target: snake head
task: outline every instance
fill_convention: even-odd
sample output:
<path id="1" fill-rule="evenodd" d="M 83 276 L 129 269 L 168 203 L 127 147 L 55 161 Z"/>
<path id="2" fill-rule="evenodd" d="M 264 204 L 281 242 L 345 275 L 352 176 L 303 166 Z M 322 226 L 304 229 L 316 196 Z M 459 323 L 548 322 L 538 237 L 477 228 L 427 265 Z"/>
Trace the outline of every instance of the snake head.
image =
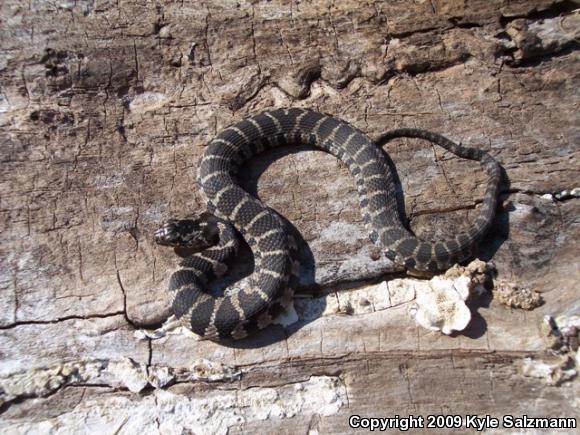
<path id="1" fill-rule="evenodd" d="M 197 216 L 194 216 L 183 219 L 168 219 L 154 234 L 154 239 L 157 244 L 177 248 L 185 248 L 194 252 L 201 251 L 218 243 L 219 241 L 219 228 L 217 224 L 217 219 L 209 213 L 203 213 Z"/>

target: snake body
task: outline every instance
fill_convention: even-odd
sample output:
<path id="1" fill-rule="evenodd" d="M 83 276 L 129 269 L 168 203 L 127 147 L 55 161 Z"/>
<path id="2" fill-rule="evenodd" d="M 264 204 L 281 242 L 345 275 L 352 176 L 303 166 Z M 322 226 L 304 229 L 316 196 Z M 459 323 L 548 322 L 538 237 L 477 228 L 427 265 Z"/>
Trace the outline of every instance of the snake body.
<path id="1" fill-rule="evenodd" d="M 365 134 L 348 123 L 331 116 L 305 109 L 291 108 L 264 112 L 243 120 L 224 129 L 209 143 L 199 163 L 198 182 L 202 195 L 219 228 L 219 241 L 216 245 L 187 257 L 181 264 L 181 268 L 171 278 L 169 288 L 173 296 L 173 310 L 177 317 L 194 332 L 206 339 L 243 338 L 252 330 L 267 326 L 278 312 L 289 303 L 293 295 L 289 283 L 292 265 L 291 247 L 284 226 L 276 213 L 239 186 L 235 180 L 235 174 L 244 162 L 265 150 L 284 145 L 307 144 L 331 153 L 345 163 L 356 182 L 363 219 L 370 232 L 370 239 L 381 247 L 387 257 L 414 271 L 437 272 L 472 257 L 474 247 L 489 227 L 494 217 L 500 180 L 500 166 L 487 152 L 458 145 L 439 135 L 418 129 L 403 129 L 390 131 L 382 138 L 408 137 L 421 138 L 435 143 L 461 157 L 479 161 L 489 180 L 478 217 L 469 230 L 447 240 L 429 241 L 418 239 L 401 222 L 397 208 L 396 187 L 392 173 L 380 148 Z M 252 249 L 256 260 L 252 286 L 218 298 L 211 295 L 204 289 L 208 281 L 224 272 L 224 260 L 235 252 L 237 245 L 234 228 L 242 235 Z"/>

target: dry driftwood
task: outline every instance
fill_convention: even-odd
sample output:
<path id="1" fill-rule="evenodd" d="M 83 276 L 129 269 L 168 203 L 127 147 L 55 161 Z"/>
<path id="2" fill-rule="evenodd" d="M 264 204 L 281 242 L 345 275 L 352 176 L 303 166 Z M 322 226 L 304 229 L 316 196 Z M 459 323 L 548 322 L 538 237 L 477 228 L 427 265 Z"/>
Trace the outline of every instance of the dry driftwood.
<path id="1" fill-rule="evenodd" d="M 30 2 L 7 0 L 0 5 L 1 244 L 0 249 L 0 426 L 3 432 L 99 431 L 185 433 L 240 432 L 350 432 L 347 417 L 444 414 L 579 416 L 574 361 L 550 353 L 561 348 L 545 330 L 544 316 L 578 317 L 579 202 L 573 195 L 557 198 L 552 194 L 578 187 L 579 16 L 573 1 L 423 1 L 419 2 L 245 1 L 184 2 L 88 1 Z M 222 127 L 264 109 L 285 106 L 309 107 L 341 116 L 374 137 L 394 127 L 414 126 L 440 132 L 462 143 L 490 151 L 502 164 L 508 174 L 495 227 L 480 249 L 480 258 L 494 261 L 501 279 L 541 293 L 545 304 L 531 312 L 507 308 L 495 300 L 479 309 L 467 332 L 450 337 L 420 329 L 407 315 L 414 296 L 410 282 L 391 279 L 399 270 L 384 258 L 377 259 L 360 218 L 355 187 L 345 167 L 330 156 L 312 149 L 293 154 L 284 149 L 255 159 L 245 170 L 241 182 L 290 221 L 305 243 L 305 255 L 314 265 L 304 273 L 300 321 L 285 328 L 275 326 L 241 345 L 223 346 L 176 333 L 155 340 L 138 331 L 157 328 L 170 312 L 164 290 L 176 260 L 173 254 L 154 245 L 150 235 L 162 219 L 202 207 L 194 182 L 196 164 L 206 142 Z M 476 163 L 463 161 L 423 142 L 397 140 L 384 146 L 396 165 L 411 227 L 422 236 L 450 234 L 470 224 L 483 193 L 484 176 Z M 362 291 L 373 300 L 372 306 L 343 304 L 345 300 Z M 386 292 L 367 287 L 379 277 L 388 280 Z"/>

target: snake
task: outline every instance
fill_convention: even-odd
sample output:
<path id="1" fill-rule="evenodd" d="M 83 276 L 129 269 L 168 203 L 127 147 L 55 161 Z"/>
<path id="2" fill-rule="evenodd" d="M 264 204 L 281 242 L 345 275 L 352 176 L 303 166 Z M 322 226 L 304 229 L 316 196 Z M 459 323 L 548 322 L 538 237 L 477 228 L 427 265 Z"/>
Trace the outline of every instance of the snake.
<path id="1" fill-rule="evenodd" d="M 296 272 L 295 247 L 280 216 L 272 209 L 243 189 L 236 180 L 239 169 L 248 160 L 266 150 L 282 146 L 309 145 L 332 154 L 346 165 L 356 184 L 363 221 L 368 229 L 370 240 L 379 246 L 386 257 L 411 272 L 434 274 L 469 259 L 494 220 L 502 170 L 497 161 L 486 151 L 457 144 L 439 134 L 416 128 L 403 128 L 389 131 L 375 141 L 351 124 L 334 116 L 302 108 L 288 108 L 266 111 L 244 119 L 222 130 L 208 144 L 199 162 L 197 181 L 202 198 L 207 206 L 207 210 L 179 219 L 168 219 L 154 234 L 155 243 L 165 246 L 172 246 L 182 258 L 178 269 L 170 276 L 169 289 L 173 313 L 180 323 L 205 340 L 241 339 L 271 324 L 277 315 L 291 304 L 293 293 L 292 275 Z M 395 177 L 378 142 L 401 137 L 417 138 L 432 142 L 462 158 L 478 161 L 489 179 L 477 217 L 467 230 L 442 240 L 423 240 L 415 236 L 403 221 L 399 213 Z M 232 292 L 215 295 L 208 291 L 208 284 L 228 271 L 228 261 L 237 256 L 240 234 L 254 254 L 254 268 L 250 285 Z"/>

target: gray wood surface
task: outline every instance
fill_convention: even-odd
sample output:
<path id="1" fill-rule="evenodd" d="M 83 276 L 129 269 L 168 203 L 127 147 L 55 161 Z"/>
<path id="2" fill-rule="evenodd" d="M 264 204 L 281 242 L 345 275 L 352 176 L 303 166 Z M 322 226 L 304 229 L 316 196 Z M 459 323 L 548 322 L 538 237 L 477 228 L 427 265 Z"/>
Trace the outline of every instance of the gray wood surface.
<path id="1" fill-rule="evenodd" d="M 580 417 L 573 334 L 568 337 L 571 350 L 554 355 L 554 340 L 546 331 L 545 315 L 571 322 L 580 315 L 578 247 L 580 202 L 573 197 L 556 200 L 554 194 L 579 187 L 578 71 L 579 6 L 573 1 L 269 1 L 140 2 L 84 1 L 36 2 L 9 0 L 0 3 L 0 402 L 0 429 L 14 433 L 349 433 L 348 416 L 458 414 Z M 469 330 L 450 336 L 424 330 L 409 318 L 414 282 L 402 278 L 400 269 L 376 254 L 362 223 L 356 191 L 346 168 L 333 157 L 312 149 L 278 150 L 252 160 L 240 177 L 243 185 L 286 217 L 302 238 L 304 267 L 298 303 L 299 321 L 287 327 L 275 326 L 244 343 L 222 346 L 176 332 L 154 340 L 141 331 L 157 329 L 170 313 L 165 288 L 178 259 L 152 242 L 152 233 L 163 219 L 203 208 L 194 182 L 197 161 L 209 139 L 222 127 L 262 110 L 290 106 L 314 108 L 344 118 L 373 137 L 398 126 L 434 130 L 464 144 L 488 150 L 501 162 L 508 176 L 494 228 L 480 248 L 480 258 L 494 261 L 500 279 L 541 293 L 545 304 L 532 311 L 511 310 L 492 298 L 489 304 L 477 303 Z M 483 194 L 485 176 L 476 163 L 464 161 L 420 140 L 395 140 L 385 145 L 399 176 L 406 214 L 414 231 L 421 236 L 447 235 L 469 226 Z M 360 294 L 375 299 L 369 309 L 341 309 L 341 301 Z"/>

